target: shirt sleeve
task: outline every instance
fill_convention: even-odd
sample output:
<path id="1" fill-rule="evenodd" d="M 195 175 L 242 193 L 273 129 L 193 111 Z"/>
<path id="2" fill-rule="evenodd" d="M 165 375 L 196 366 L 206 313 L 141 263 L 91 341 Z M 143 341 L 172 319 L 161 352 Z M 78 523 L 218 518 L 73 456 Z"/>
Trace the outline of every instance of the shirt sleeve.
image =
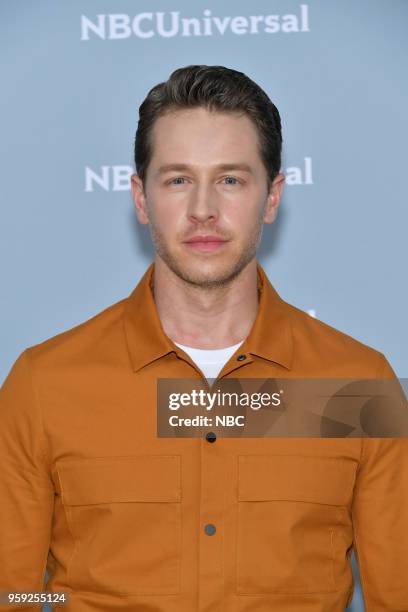
<path id="1" fill-rule="evenodd" d="M 408 549 L 408 438 L 367 438 L 362 438 L 361 459 L 356 478 L 352 509 L 352 516 L 354 535 L 354 549 L 358 565 L 366 612 L 408 612 L 408 575 L 407 571 Z M 395 372 L 381 353 L 381 364 L 377 374 L 378 378 L 397 379 Z"/>
<path id="2" fill-rule="evenodd" d="M 54 490 L 45 454 L 45 439 L 41 414 L 32 380 L 29 349 L 22 352 L 13 365 L 0 390 L 0 593 L 13 592 L 25 593 L 45 590 L 45 571 L 48 554 L 54 502 Z M 0 604 L 0 610 L 8 610 L 23 609 L 27 612 L 31 610 L 38 612 L 42 608 L 36 607 Z"/>

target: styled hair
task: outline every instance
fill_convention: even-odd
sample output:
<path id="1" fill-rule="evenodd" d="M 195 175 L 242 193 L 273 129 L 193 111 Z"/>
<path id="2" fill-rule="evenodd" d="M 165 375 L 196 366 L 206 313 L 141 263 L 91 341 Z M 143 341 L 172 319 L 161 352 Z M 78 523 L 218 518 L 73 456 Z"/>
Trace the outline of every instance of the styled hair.
<path id="1" fill-rule="evenodd" d="M 282 145 L 281 122 L 279 111 L 261 87 L 242 72 L 221 66 L 189 65 L 173 71 L 167 81 L 159 83 L 151 89 L 139 108 L 139 118 L 134 145 L 134 159 L 137 173 L 141 180 L 145 182 L 147 170 L 152 157 L 151 133 L 155 122 L 159 117 L 169 112 L 188 108 L 203 107 L 210 111 L 227 112 L 245 114 L 251 119 L 257 130 L 259 138 L 260 154 L 267 172 L 268 188 L 280 170 Z"/>

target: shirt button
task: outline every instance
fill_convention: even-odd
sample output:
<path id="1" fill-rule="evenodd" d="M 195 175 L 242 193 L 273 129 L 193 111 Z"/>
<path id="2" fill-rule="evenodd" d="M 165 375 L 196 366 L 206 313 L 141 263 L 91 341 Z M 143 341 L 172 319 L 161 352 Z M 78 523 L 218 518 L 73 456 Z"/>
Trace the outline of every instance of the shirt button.
<path id="1" fill-rule="evenodd" d="M 237 356 L 237 361 L 242 361 L 246 359 L 246 355 L 245 354 L 241 354 Z"/>
<path id="2" fill-rule="evenodd" d="M 216 529 L 215 525 L 211 524 L 207 524 L 206 526 L 205 524 L 204 530 L 207 536 L 208 535 L 214 535 L 216 531 Z"/>
<path id="3" fill-rule="evenodd" d="M 213 432 L 208 432 L 206 435 L 206 440 L 211 443 L 215 442 L 216 438 L 216 434 Z"/>

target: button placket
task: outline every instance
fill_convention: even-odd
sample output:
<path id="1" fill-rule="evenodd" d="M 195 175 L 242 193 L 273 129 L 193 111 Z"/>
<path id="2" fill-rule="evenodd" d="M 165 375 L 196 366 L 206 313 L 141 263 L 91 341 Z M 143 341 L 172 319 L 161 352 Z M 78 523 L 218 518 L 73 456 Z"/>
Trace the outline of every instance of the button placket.
<path id="1" fill-rule="evenodd" d="M 226 483 L 226 469 L 224 457 L 225 450 L 219 440 L 217 444 L 210 442 L 214 436 L 202 435 L 200 449 L 201 463 L 200 486 L 199 543 L 199 609 L 206 609 L 212 601 L 221 600 L 224 588 L 224 532 L 223 528 L 224 514 L 224 499 Z M 210 431 L 206 434 L 215 433 Z"/>

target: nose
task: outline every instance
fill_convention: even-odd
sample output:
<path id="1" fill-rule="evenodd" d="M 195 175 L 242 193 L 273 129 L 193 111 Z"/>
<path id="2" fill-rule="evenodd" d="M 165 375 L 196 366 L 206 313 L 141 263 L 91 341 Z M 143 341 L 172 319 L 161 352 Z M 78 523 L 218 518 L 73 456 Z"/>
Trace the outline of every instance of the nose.
<path id="1" fill-rule="evenodd" d="M 217 195 L 210 186 L 203 183 L 196 186 L 196 187 L 190 194 L 190 201 L 189 201 L 187 214 L 190 221 L 203 223 L 209 221 L 217 221 L 219 214 L 217 198 Z"/>

